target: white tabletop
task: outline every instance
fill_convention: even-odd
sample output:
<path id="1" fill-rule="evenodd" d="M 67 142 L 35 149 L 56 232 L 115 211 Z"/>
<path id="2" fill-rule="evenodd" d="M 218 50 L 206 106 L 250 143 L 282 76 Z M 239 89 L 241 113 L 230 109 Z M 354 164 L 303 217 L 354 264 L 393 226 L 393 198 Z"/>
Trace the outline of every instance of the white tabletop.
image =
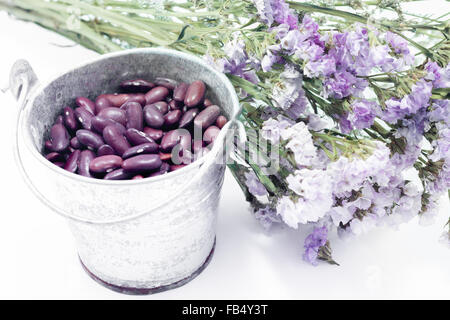
<path id="1" fill-rule="evenodd" d="M 230 173 L 226 172 L 219 214 L 216 252 L 209 266 L 194 280 L 181 288 L 151 296 L 141 297 L 131 297 L 110 291 L 91 280 L 82 269 L 79 263 L 74 242 L 64 219 L 49 210 L 32 195 L 23 182 L 14 162 L 12 147 L 14 126 L 17 113 L 15 102 L 10 94 L 0 94 L 1 121 L 0 132 L 1 155 L 0 160 L 1 193 L 0 252 L 0 298 L 11 298 L 138 299 L 276 299 L 349 298 L 450 298 L 450 251 L 437 241 L 450 214 L 449 200 L 443 196 L 439 209 L 440 214 L 435 224 L 428 227 L 420 227 L 416 219 L 396 230 L 382 227 L 350 241 L 343 241 L 332 235 L 332 243 L 335 259 L 340 263 L 340 267 L 324 264 L 314 267 L 302 261 L 301 256 L 305 230 L 284 229 L 267 234 L 251 215 L 242 193 Z M 6 87 L 10 67 L 15 60 L 23 58 L 29 61 L 40 79 L 46 79 L 57 73 L 95 57 L 96 53 L 78 46 L 66 47 L 71 41 L 30 23 L 20 22 L 0 11 L 0 38 L 2 42 L 0 53 L 0 87 Z"/>

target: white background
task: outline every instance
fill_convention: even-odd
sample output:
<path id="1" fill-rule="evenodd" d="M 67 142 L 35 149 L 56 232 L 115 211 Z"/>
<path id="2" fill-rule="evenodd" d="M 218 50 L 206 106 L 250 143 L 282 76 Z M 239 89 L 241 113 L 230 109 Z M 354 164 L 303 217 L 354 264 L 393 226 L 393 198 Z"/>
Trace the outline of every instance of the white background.
<path id="1" fill-rule="evenodd" d="M 439 217 L 433 226 L 421 227 L 416 219 L 396 230 L 380 228 L 350 241 L 344 241 L 333 236 L 332 243 L 335 259 L 340 263 L 340 267 L 324 264 L 314 267 L 301 260 L 303 241 L 307 231 L 277 230 L 269 234 L 265 232 L 251 215 L 240 189 L 227 170 L 219 214 L 216 252 L 210 264 L 200 276 L 181 288 L 151 296 L 131 297 L 110 291 L 91 280 L 80 267 L 74 242 L 64 219 L 50 211 L 34 197 L 22 181 L 13 159 L 13 129 L 17 113 L 16 104 L 9 92 L 5 94 L 0 93 L 1 124 L 0 129 L 0 201 L 1 205 L 0 236 L 0 298 L 27 298 L 146 299 L 255 299 L 372 298 L 378 299 L 403 298 L 450 298 L 450 251 L 437 241 L 450 212 L 448 199 L 442 198 Z M 24 58 L 29 61 L 40 79 L 45 79 L 92 58 L 98 54 L 78 46 L 63 48 L 57 45 L 72 44 L 68 40 L 33 24 L 16 21 L 0 11 L 0 38 L 2 42 L 0 53 L 0 87 L 6 88 L 9 70 L 15 59 Z M 443 13 L 442 6 L 434 10 Z M 431 8 L 434 1 L 427 1 Z"/>

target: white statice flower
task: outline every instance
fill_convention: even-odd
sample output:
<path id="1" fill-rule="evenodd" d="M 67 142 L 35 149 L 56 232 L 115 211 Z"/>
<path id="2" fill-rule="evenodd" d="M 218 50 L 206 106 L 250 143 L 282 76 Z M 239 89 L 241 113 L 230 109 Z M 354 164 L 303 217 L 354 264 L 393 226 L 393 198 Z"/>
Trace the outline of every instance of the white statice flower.
<path id="1" fill-rule="evenodd" d="M 277 209 L 277 214 L 280 215 L 284 223 L 285 223 L 289 226 L 295 229 L 297 229 L 299 221 L 296 205 L 289 197 L 284 196 L 280 198 L 277 204 L 276 211 Z"/>
<path id="2" fill-rule="evenodd" d="M 265 139 L 269 141 L 273 144 L 275 144 L 279 143 L 281 134 L 282 130 L 283 131 L 292 125 L 293 124 L 289 121 L 280 117 L 277 118 L 279 119 L 270 118 L 267 120 L 263 122 L 262 128 L 260 132 L 261 132 L 261 136 Z"/>
<path id="3" fill-rule="evenodd" d="M 299 167 L 312 166 L 317 163 L 317 150 L 313 143 L 312 137 L 307 127 L 303 122 L 299 122 L 292 126 L 287 128 L 280 133 L 282 140 L 289 140 L 285 147 L 289 149 L 293 152 L 295 161 Z"/>
<path id="4" fill-rule="evenodd" d="M 308 128 L 313 131 L 320 131 L 327 128 L 330 128 L 331 126 L 330 122 L 324 119 L 318 115 L 313 113 L 310 113 L 308 116 Z"/>
<path id="5" fill-rule="evenodd" d="M 335 226 L 340 226 L 340 223 L 344 224 L 344 225 L 348 223 L 353 217 L 354 212 L 354 208 L 353 211 L 351 208 L 343 206 L 338 206 L 336 207 L 332 207 L 330 211 L 329 210 L 329 214 Z"/>
<path id="6" fill-rule="evenodd" d="M 377 226 L 377 219 L 375 215 L 370 215 L 365 216 L 362 220 L 361 220 L 357 218 L 353 219 L 350 223 L 350 229 L 352 233 L 356 235 L 360 235 L 366 233 L 371 230 L 375 227 Z"/>

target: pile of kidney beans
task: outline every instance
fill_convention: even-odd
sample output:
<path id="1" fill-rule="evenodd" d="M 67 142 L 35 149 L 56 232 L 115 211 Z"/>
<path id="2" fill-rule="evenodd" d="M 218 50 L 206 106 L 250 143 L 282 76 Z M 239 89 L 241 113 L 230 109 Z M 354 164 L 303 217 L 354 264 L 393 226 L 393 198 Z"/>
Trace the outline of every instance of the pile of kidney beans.
<path id="1" fill-rule="evenodd" d="M 195 156 L 208 150 L 227 120 L 221 113 L 221 109 L 205 98 L 206 86 L 202 81 L 198 80 L 189 84 L 165 78 L 157 78 L 152 82 L 140 79 L 125 81 L 119 85 L 123 93 L 102 94 L 93 101 L 85 97 L 77 97 L 75 101 L 76 107 L 65 106 L 62 115 L 58 116 L 50 131 L 50 138 L 45 143 L 45 155 L 48 160 L 68 171 L 88 177 L 111 180 L 140 179 L 159 175 L 176 170 L 195 160 Z M 195 140 L 196 132 L 200 132 L 200 138 Z"/>

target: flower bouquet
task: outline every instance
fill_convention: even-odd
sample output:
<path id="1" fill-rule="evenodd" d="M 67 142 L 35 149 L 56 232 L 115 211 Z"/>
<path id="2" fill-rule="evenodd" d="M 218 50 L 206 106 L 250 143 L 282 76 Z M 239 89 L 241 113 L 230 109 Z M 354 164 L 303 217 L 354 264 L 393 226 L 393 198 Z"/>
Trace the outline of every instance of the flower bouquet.
<path id="1" fill-rule="evenodd" d="M 233 161 L 228 166 L 245 194 L 255 216 L 266 229 L 275 224 L 284 224 L 292 228 L 310 224 L 312 232 L 305 240 L 303 258 L 314 265 L 320 260 L 335 264 L 327 234 L 334 229 L 342 236 L 354 236 L 380 225 L 395 225 L 408 221 L 418 215 L 423 223 L 429 223 L 436 214 L 437 199 L 450 188 L 450 49 L 448 11 L 439 17 L 422 16 L 407 11 L 399 0 L 374 0 L 312 1 L 308 3 L 282 0 L 200 0 L 194 1 L 82 0 L 0 0 L 0 7 L 20 19 L 31 21 L 57 32 L 91 49 L 101 53 L 136 47 L 165 46 L 201 56 L 217 69 L 227 74 L 240 96 L 242 108 L 240 120 L 246 132 L 246 143 L 234 146 Z M 446 225 L 441 240 L 450 247 L 450 225 Z"/>

